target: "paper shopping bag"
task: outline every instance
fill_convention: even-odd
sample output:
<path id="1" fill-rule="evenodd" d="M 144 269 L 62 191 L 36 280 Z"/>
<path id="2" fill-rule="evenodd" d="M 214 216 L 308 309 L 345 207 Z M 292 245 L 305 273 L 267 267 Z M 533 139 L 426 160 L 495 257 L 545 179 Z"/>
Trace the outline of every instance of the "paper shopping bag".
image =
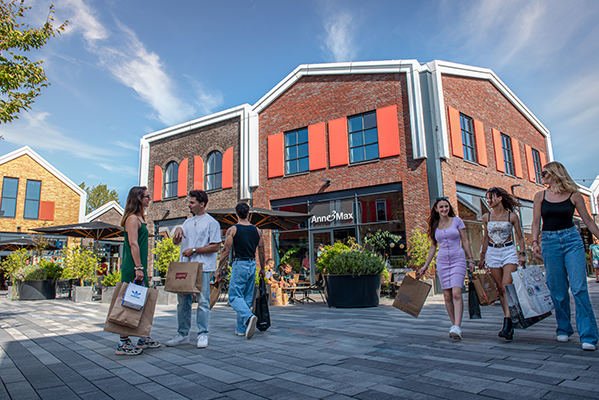
<path id="1" fill-rule="evenodd" d="M 202 263 L 194 262 L 170 262 L 165 285 L 165 291 L 184 294 L 198 293 L 201 291 L 202 281 Z"/>
<path id="2" fill-rule="evenodd" d="M 216 302 L 220 294 L 221 288 L 221 283 L 222 282 L 218 281 L 216 282 L 210 283 L 210 301 L 209 308 L 212 309 Z"/>
<path id="3" fill-rule="evenodd" d="M 514 284 L 510 284 L 503 287 L 505 291 L 511 318 L 513 324 L 515 328 L 520 328 L 524 329 L 535 324 L 551 315 L 551 311 L 549 311 L 540 315 L 528 318 L 525 317 L 520 306 L 519 298 Z"/>
<path id="4" fill-rule="evenodd" d="M 539 265 L 535 265 L 524 269 L 520 269 L 512 273 L 513 284 L 516 291 L 520 307 L 525 318 L 529 318 L 544 314 L 554 309 L 554 307 L 550 293 L 546 283 L 545 277 Z"/>
<path id="5" fill-rule="evenodd" d="M 407 274 L 404 278 L 393 303 L 394 307 L 399 309 L 414 317 L 418 317 L 418 316 L 431 289 L 431 285 L 413 277 L 411 275 Z"/>
<path id="6" fill-rule="evenodd" d="M 496 302 L 498 299 L 495 282 L 492 275 L 484 273 L 480 273 L 478 274 L 474 274 L 474 279 L 473 281 L 476 292 L 478 296 L 480 306 L 481 305 L 490 305 Z"/>
<path id="7" fill-rule="evenodd" d="M 270 303 L 271 305 L 276 306 L 281 306 L 286 304 L 286 302 L 284 302 L 283 294 L 284 294 L 283 290 L 280 288 L 274 288 L 271 290 Z"/>
<path id="8" fill-rule="evenodd" d="M 122 304 L 122 300 L 126 292 L 129 285 L 126 283 L 118 283 L 114 294 L 113 298 L 117 297 L 117 300 L 108 312 L 108 321 L 134 329 L 138 326 L 142 315 L 142 311 L 127 307 Z"/>
<path id="9" fill-rule="evenodd" d="M 123 306 L 135 309 L 136 310 L 141 310 L 144 306 L 147 294 L 147 288 L 143 286 L 138 285 L 134 283 L 131 283 L 127 285 L 123 298 L 122 303 Z"/>
<path id="10" fill-rule="evenodd" d="M 107 318 L 105 323 L 104 330 L 110 332 L 125 336 L 146 337 L 150 336 L 158 293 L 158 289 L 148 289 L 145 306 L 141 311 L 141 317 L 138 325 L 134 328 L 129 327 L 112 322 Z M 109 316 L 119 298 L 119 296 L 113 296 L 108 313 Z M 118 283 L 115 288 L 115 293 L 121 293 L 122 286 L 128 284 Z M 136 310 L 130 309 L 128 309 L 134 311 Z"/>

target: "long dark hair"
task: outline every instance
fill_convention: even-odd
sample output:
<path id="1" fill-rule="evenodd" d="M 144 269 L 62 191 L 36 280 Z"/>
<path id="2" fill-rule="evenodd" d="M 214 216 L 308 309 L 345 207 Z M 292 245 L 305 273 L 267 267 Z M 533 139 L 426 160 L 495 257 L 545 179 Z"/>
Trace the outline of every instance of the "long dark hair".
<path id="1" fill-rule="evenodd" d="M 137 186 L 131 188 L 128 194 L 123 216 L 121 222 L 121 226 L 124 227 L 127 219 L 130 215 L 139 215 L 143 216 L 143 206 L 142 199 L 147 187 L 143 186 Z"/>
<path id="2" fill-rule="evenodd" d="M 446 196 L 441 198 L 437 198 L 431 209 L 431 213 L 428 219 L 428 235 L 434 245 L 437 243 L 435 236 L 435 233 L 438 226 L 439 225 L 440 215 L 436 208 L 439 202 L 444 201 L 448 203 L 449 207 L 449 211 L 448 216 L 451 217 L 455 217 L 456 215 L 454 209 Z"/>
<path id="3" fill-rule="evenodd" d="M 487 194 L 493 194 L 497 196 L 502 198 L 502 205 L 507 211 L 514 212 L 517 210 L 515 209 L 521 206 L 520 201 L 504 189 L 500 187 L 493 187 L 487 190 Z"/>

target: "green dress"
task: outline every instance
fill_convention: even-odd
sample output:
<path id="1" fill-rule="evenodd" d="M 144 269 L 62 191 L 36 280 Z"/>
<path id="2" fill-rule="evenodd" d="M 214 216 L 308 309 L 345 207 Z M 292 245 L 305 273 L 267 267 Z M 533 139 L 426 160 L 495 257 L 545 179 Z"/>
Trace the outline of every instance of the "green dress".
<path id="1" fill-rule="evenodd" d="M 132 255 L 127 232 L 125 229 L 123 259 L 121 266 L 121 282 L 129 283 L 134 281 L 135 277 L 135 264 Z M 144 276 L 144 286 L 149 287 L 148 283 L 147 268 L 148 246 L 148 232 L 146 223 L 142 223 L 138 230 L 138 244 L 140 252 L 140 256 L 141 262 L 144 268 L 143 270 Z"/>

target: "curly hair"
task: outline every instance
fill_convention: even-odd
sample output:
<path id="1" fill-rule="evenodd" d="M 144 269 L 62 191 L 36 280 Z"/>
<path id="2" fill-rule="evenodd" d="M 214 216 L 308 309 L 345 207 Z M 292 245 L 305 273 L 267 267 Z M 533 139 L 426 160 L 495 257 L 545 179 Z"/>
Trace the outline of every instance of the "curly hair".
<path id="1" fill-rule="evenodd" d="M 487 190 L 487 194 L 494 195 L 503 199 L 501 201 L 503 206 L 506 210 L 511 212 L 515 212 L 517 208 L 521 206 L 521 204 L 519 200 L 509 193 L 504 189 L 500 187 L 493 187 Z"/>
<path id="2" fill-rule="evenodd" d="M 452 206 L 447 197 L 440 197 L 442 198 L 437 198 L 435 202 L 432 207 L 431 212 L 428 219 L 428 229 L 427 233 L 433 244 L 438 244 L 435 237 L 435 233 L 439 223 L 440 215 L 436 208 L 439 202 L 444 201 L 448 203 L 449 207 L 449 211 L 448 216 L 451 217 L 455 217 L 456 215 L 454 210 Z"/>

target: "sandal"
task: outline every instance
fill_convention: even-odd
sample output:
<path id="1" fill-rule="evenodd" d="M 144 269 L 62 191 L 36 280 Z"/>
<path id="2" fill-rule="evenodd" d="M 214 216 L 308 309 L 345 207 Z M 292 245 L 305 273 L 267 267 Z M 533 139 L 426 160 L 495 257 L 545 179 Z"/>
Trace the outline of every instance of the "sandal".
<path id="1" fill-rule="evenodd" d="M 161 343 L 152 339 L 152 338 L 149 337 L 144 340 L 140 339 L 139 339 L 137 343 L 137 346 L 143 349 L 153 348 L 157 348 L 161 347 Z"/>
<path id="2" fill-rule="evenodd" d="M 118 355 L 125 355 L 132 356 L 139 355 L 143 352 L 143 348 L 136 346 L 137 347 L 132 346 L 131 341 L 129 338 L 126 344 L 119 344 L 117 347 L 115 354 Z"/>

